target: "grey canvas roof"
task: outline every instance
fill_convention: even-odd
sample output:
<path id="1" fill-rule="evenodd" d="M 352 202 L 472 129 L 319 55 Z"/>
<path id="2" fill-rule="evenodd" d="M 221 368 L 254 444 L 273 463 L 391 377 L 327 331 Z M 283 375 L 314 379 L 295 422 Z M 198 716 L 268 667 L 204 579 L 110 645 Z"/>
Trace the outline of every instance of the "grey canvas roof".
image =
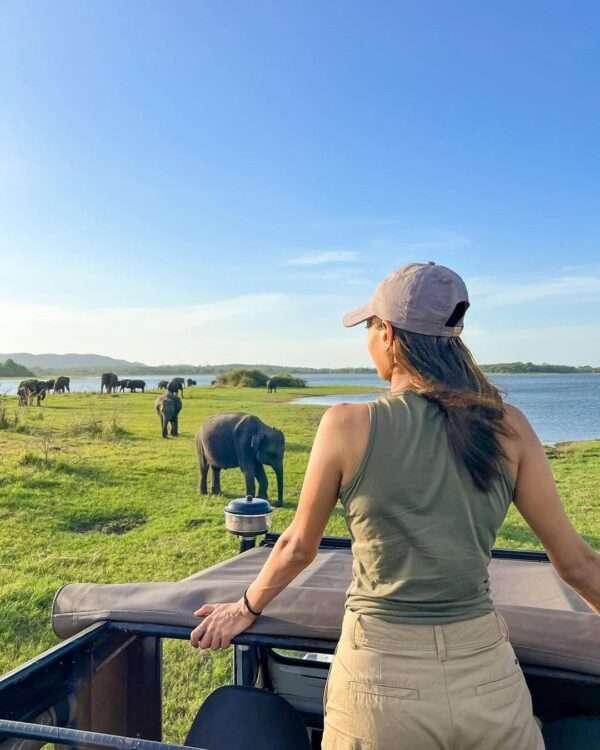
<path id="1" fill-rule="evenodd" d="M 525 663 L 600 675 L 600 617 L 568 586 L 557 576 L 551 563 L 493 558 L 489 568 L 492 593 L 497 608 L 509 624 L 511 641 L 520 660 Z M 193 627 L 200 621 L 191 613 L 205 603 L 237 600 L 262 567 L 271 549 L 263 547 L 251 550 L 177 582 L 109 584 L 68 584 L 58 591 L 53 606 L 53 627 L 58 636 L 67 637 L 95 622 L 108 620 Z M 336 641 L 339 637 L 346 592 L 350 582 L 352 557 L 349 549 L 322 549 L 310 566 L 293 581 L 268 607 L 252 628 L 255 633 Z"/>

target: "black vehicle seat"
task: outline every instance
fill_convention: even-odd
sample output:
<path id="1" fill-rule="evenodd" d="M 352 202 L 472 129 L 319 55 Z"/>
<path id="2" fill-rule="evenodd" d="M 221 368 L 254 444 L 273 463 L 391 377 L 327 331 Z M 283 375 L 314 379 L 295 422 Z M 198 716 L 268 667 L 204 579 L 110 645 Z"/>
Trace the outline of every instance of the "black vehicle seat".
<path id="1" fill-rule="evenodd" d="M 218 689 L 208 696 L 198 712 L 184 744 L 194 747 L 205 748 L 209 750 L 274 750 L 281 748 L 287 750 L 310 750 L 310 744 L 306 727 L 299 713 L 284 698 L 268 691 L 250 687 L 226 686 Z"/>
<path id="2" fill-rule="evenodd" d="M 577 716 L 544 723 L 543 732 L 546 750 L 595 750 L 600 747 L 600 718 L 592 717 Z"/>

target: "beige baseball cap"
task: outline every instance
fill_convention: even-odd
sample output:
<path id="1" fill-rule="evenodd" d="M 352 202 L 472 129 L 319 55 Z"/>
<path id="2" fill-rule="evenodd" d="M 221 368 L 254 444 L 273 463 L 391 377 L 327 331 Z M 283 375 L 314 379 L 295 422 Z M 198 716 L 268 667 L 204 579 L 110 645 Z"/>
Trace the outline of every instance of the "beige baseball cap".
<path id="1" fill-rule="evenodd" d="M 466 285 L 460 276 L 450 269 L 430 261 L 426 263 L 412 263 L 404 266 L 393 272 L 378 285 L 368 303 L 346 314 L 343 319 L 344 326 L 350 327 L 365 321 L 374 316 L 391 323 L 394 327 L 407 331 L 426 335 L 445 336 L 459 336 L 463 328 L 464 315 L 470 304 Z"/>

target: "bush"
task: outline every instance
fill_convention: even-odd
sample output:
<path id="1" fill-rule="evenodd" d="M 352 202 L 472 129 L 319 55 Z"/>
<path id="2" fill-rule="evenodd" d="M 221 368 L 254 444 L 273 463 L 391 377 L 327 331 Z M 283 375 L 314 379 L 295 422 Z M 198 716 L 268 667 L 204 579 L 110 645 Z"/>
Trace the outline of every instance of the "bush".
<path id="1" fill-rule="evenodd" d="M 129 433 L 121 424 L 119 416 L 115 413 L 103 418 L 103 417 L 91 410 L 79 420 L 68 427 L 64 434 L 74 437 L 85 436 L 93 439 L 116 440 L 127 437 Z"/>
<path id="2" fill-rule="evenodd" d="M 284 373 L 279 375 L 273 376 L 271 379 L 277 387 L 303 388 L 307 385 L 305 380 L 293 376 L 287 373 Z"/>
<path id="3" fill-rule="evenodd" d="M 260 370 L 252 369 L 238 369 L 228 371 L 219 375 L 217 379 L 217 385 L 240 387 L 263 388 L 267 385 L 268 376 Z"/>

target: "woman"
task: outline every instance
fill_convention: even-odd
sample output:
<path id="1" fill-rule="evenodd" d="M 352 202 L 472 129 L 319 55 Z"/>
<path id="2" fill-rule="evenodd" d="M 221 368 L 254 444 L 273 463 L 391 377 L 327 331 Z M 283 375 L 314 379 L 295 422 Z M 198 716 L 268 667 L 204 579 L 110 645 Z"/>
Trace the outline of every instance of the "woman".
<path id="1" fill-rule="evenodd" d="M 512 500 L 547 550 L 558 573 L 598 612 L 600 607 L 600 557 L 577 534 L 564 513 L 544 450 L 524 415 L 517 408 L 503 403 L 500 394 L 479 369 L 459 337 L 469 300 L 463 280 L 449 269 L 432 263 L 407 265 L 390 275 L 377 288 L 370 302 L 344 318 L 347 327 L 366 321 L 369 353 L 381 377 L 391 382 L 390 394 L 370 404 L 338 405 L 325 412 L 314 442 L 295 519 L 278 541 L 261 572 L 238 603 L 204 605 L 195 614 L 205 618 L 190 636 L 194 647 L 226 648 L 233 637 L 249 627 L 274 597 L 313 560 L 328 519 L 339 496 L 352 539 L 353 580 L 348 593 L 342 632 L 328 680 L 323 747 L 329 750 L 426 750 L 430 748 L 466 750 L 537 750 L 545 746 L 532 712 L 531 697 L 509 641 L 506 624 L 493 607 L 486 572 L 496 534 Z"/>

